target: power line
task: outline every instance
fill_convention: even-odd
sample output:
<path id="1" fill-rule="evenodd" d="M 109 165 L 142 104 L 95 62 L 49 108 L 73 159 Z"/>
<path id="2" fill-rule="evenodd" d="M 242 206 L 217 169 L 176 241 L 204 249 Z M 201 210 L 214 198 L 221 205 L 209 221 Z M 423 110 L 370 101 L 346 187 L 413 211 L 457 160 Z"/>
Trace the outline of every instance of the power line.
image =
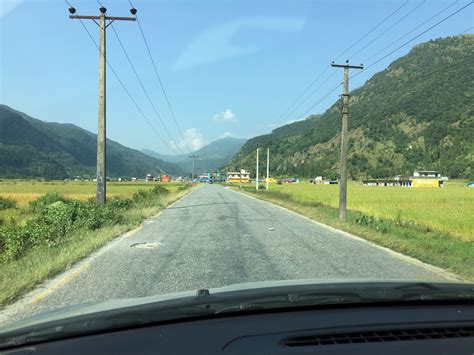
<path id="1" fill-rule="evenodd" d="M 279 123 L 294 112 L 294 109 L 289 115 L 288 113 L 291 109 L 308 91 L 322 76 L 330 67 L 331 66 L 326 66 L 323 70 L 303 91 L 293 102 L 290 106 L 288 106 L 286 110 L 279 116 L 279 120 L 277 124 Z"/>
<path id="2" fill-rule="evenodd" d="M 453 16 L 466 8 L 471 5 L 474 1 L 471 1 L 471 2 L 460 8 L 455 11 L 436 23 L 416 36 L 407 41 L 395 49 L 390 52 L 369 65 L 359 72 L 353 75 L 351 78 L 353 78 L 359 75 L 384 59 L 413 41 L 429 31 L 439 25 Z"/>
<path id="3" fill-rule="evenodd" d="M 372 33 L 379 27 L 398 12 L 409 3 L 409 0 L 408 0 L 390 14 L 387 16 L 380 22 L 365 34 L 349 47 L 346 49 L 333 60 L 335 61 L 354 47 L 369 35 Z"/>
<path id="4" fill-rule="evenodd" d="M 341 83 L 340 83 L 332 89 L 323 97 L 318 101 L 315 103 L 300 116 L 297 120 L 301 120 L 302 119 L 313 109 L 325 100 L 333 93 L 343 84 Z"/>
<path id="5" fill-rule="evenodd" d="M 438 16 L 459 2 L 459 0 L 456 0 L 451 4 L 441 10 L 423 22 L 419 24 L 412 29 L 401 36 L 386 46 L 381 50 L 367 58 L 362 62 L 366 62 L 370 60 L 386 50 L 388 48 L 399 41 L 407 36 L 430 21 L 434 18 Z"/>
<path id="6" fill-rule="evenodd" d="M 321 88 L 322 88 L 324 84 L 326 84 L 334 75 L 335 77 L 336 72 L 332 72 L 328 77 L 315 88 L 312 90 L 310 94 L 293 109 L 285 118 L 285 119 L 289 119 L 289 117 L 299 109 L 304 103 L 308 101 L 309 98 L 311 98 L 311 96 Z M 281 123 L 283 121 L 279 121 L 277 124 Z M 327 67 L 330 68 L 330 66 Z"/>
<path id="7" fill-rule="evenodd" d="M 298 102 L 310 89 L 325 73 L 331 66 L 326 66 L 321 72 L 303 91 L 293 102 L 292 104 L 288 106 L 286 110 L 279 116 L 279 121 L 276 123 L 279 124 L 285 120 L 299 108 L 302 104 L 301 102 L 297 108 L 292 109 Z M 347 48 L 334 59 L 336 60 L 353 48 L 364 39 L 369 35 L 398 12 L 410 2 L 408 0 L 400 6 L 387 16 L 370 30 L 355 42 Z M 307 101 L 312 94 L 318 89 L 312 91 L 312 93 L 303 101 Z M 291 111 L 290 115 L 287 113 Z M 322 86 L 322 83 L 318 88 Z"/>
<path id="8" fill-rule="evenodd" d="M 361 48 L 355 53 L 351 56 L 353 57 L 355 56 L 364 50 L 369 46 L 380 38 L 386 33 L 405 19 L 409 16 L 419 8 L 427 1 L 423 0 L 421 3 L 406 14 L 397 21 L 390 26 L 376 37 L 370 41 L 364 46 Z"/>
<path id="9" fill-rule="evenodd" d="M 474 29 L 474 27 L 471 27 L 465 30 L 458 34 L 460 35 L 464 34 L 473 29 Z"/>
<path id="10" fill-rule="evenodd" d="M 140 32 L 142 37 L 150 59 L 160 86 L 168 106 L 170 112 L 176 127 L 181 138 L 189 151 L 193 151 L 192 150 L 186 141 L 177 120 L 176 116 L 169 99 L 160 76 L 154 59 L 152 55 L 142 27 L 138 16 L 136 16 Z M 130 5 L 131 5 L 133 9 L 133 3 L 129 0 Z"/>
<path id="11" fill-rule="evenodd" d="M 122 81 L 116 71 L 107 59 L 106 61 L 107 65 L 112 72 L 123 89 L 141 115 L 145 120 L 157 136 L 172 153 L 176 153 L 168 146 L 168 144 L 162 137 L 144 113 Z M 95 46 L 97 50 L 99 50 L 99 46 L 82 20 L 83 19 L 79 19 L 82 26 Z"/>
<path id="12" fill-rule="evenodd" d="M 145 87 L 140 77 L 123 44 L 113 24 L 111 24 L 112 29 L 130 65 L 143 91 L 149 102 L 152 107 L 155 114 L 161 123 L 164 129 L 168 135 L 171 140 L 174 141 L 174 140 L 168 129 L 165 124 L 161 116 L 158 112 Z M 186 154 L 180 149 L 179 145 L 176 145 L 176 147 L 180 152 L 182 154 Z"/>

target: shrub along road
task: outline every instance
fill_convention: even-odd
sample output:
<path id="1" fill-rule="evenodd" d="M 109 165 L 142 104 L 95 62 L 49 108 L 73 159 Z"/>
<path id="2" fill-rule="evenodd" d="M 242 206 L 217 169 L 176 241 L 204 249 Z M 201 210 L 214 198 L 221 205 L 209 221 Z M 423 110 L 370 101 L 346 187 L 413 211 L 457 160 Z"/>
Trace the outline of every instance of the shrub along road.
<path id="1" fill-rule="evenodd" d="M 316 223 L 274 205 L 216 185 L 203 185 L 146 222 L 141 229 L 117 239 L 70 270 L 47 283 L 21 300 L 3 310 L 0 316 L 0 322 L 10 321 L 40 312 L 85 302 L 101 301 L 116 298 L 129 298 L 223 286 L 237 283 L 270 280 L 326 278 L 411 279 L 444 279 L 447 275 L 427 266 L 328 227 Z"/>

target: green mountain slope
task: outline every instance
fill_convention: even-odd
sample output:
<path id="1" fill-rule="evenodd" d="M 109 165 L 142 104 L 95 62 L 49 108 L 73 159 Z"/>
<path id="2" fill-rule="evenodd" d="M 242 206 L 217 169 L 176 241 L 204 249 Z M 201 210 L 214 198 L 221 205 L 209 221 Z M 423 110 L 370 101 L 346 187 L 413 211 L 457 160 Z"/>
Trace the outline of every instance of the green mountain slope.
<path id="1" fill-rule="evenodd" d="M 39 177 L 58 179 L 80 175 L 95 176 L 96 152 L 96 135 L 72 124 L 51 123 L 38 120 L 4 105 L 0 105 L 0 176 L 8 178 Z M 148 173 L 156 174 L 163 172 L 175 175 L 182 175 L 183 173 L 179 167 L 171 163 L 150 157 L 136 150 L 125 147 L 114 141 L 107 140 L 107 175 L 111 177 L 130 177 L 134 176 L 143 177 Z"/>
<path id="2" fill-rule="evenodd" d="M 195 170 L 197 174 L 214 171 L 229 163 L 232 158 L 240 149 L 245 144 L 246 139 L 235 138 L 231 137 L 225 137 L 212 142 L 192 153 L 194 155 L 198 156 L 195 163 Z M 191 160 L 188 155 L 163 155 L 150 150 L 143 149 L 142 152 L 150 156 L 172 162 L 179 166 L 183 171 L 190 172 L 192 167 Z"/>
<path id="3" fill-rule="evenodd" d="M 349 140 L 349 173 L 353 179 L 369 176 L 376 178 L 393 176 L 399 174 L 410 174 L 417 169 L 437 170 L 453 178 L 459 177 L 472 178 L 474 171 L 474 35 L 463 35 L 434 40 L 415 46 L 407 55 L 396 60 L 386 69 L 376 74 L 361 87 L 351 92 L 350 103 Z M 308 119 L 309 126 L 299 130 L 300 121 L 275 130 L 269 134 L 250 139 L 242 148 L 243 167 L 254 171 L 255 148 L 271 148 L 271 164 L 274 175 L 324 176 L 330 178 L 337 176 L 339 167 L 341 117 L 340 102 L 336 102 L 321 116 Z M 238 157 L 235 156 L 228 168 L 235 169 L 238 165 Z"/>

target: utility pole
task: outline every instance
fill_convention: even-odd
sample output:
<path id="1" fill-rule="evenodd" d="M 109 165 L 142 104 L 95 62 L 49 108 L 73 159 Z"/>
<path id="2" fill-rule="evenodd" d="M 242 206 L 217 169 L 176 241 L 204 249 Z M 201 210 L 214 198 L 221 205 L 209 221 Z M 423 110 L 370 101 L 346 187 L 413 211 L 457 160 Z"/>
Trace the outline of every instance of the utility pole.
<path id="1" fill-rule="evenodd" d="M 192 179 L 194 179 L 195 175 L 195 159 L 199 157 L 196 155 L 191 155 L 188 157 L 192 159 Z"/>
<path id="2" fill-rule="evenodd" d="M 269 148 L 267 148 L 267 161 L 266 178 L 266 190 L 270 189 L 269 188 L 269 156 L 270 158 Z"/>
<path id="3" fill-rule="evenodd" d="M 342 120 L 341 143 L 340 172 L 340 185 L 339 208 L 339 221 L 345 221 L 346 215 L 347 189 L 347 165 L 348 143 L 348 124 L 349 114 L 348 110 L 349 102 L 349 91 L 348 87 L 349 75 L 349 69 L 363 69 L 363 65 L 357 66 L 349 65 L 347 60 L 345 64 L 336 64 L 332 61 L 331 67 L 344 68 L 344 82 L 343 97 Z"/>
<path id="4" fill-rule="evenodd" d="M 259 148 L 257 148 L 256 154 L 256 189 L 258 192 L 259 188 Z"/>
<path id="5" fill-rule="evenodd" d="M 239 153 L 239 181 L 240 179 L 239 184 L 239 189 L 243 188 L 242 187 L 242 153 Z"/>
<path id="6" fill-rule="evenodd" d="M 103 206 L 106 201 L 106 29 L 113 21 L 136 21 L 136 17 L 112 17 L 106 16 L 107 8 L 100 6 L 100 16 L 86 16 L 74 15 L 77 10 L 73 7 L 69 7 L 70 19 L 77 19 L 81 20 L 85 19 L 94 21 L 99 27 L 100 34 L 99 39 L 99 79 L 98 122 L 97 145 L 96 196 L 97 204 Z M 134 16 L 137 11 L 134 7 L 130 11 Z"/>

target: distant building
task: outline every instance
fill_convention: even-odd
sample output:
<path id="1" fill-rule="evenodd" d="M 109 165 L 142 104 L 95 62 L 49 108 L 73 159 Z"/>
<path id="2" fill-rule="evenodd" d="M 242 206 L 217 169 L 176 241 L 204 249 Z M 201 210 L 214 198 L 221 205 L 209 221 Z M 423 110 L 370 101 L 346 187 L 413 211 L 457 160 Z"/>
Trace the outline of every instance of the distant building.
<path id="1" fill-rule="evenodd" d="M 170 175 L 166 175 L 164 174 L 160 176 L 160 181 L 163 182 L 171 182 L 171 177 Z"/>
<path id="2" fill-rule="evenodd" d="M 417 171 L 413 172 L 412 187 L 433 187 L 437 188 L 439 187 L 443 187 L 443 180 L 440 173 L 437 171 Z"/>
<path id="3" fill-rule="evenodd" d="M 149 174 L 146 174 L 145 181 L 150 182 L 154 181 L 154 179 L 153 175 Z"/>
<path id="4" fill-rule="evenodd" d="M 416 171 L 413 173 L 413 177 L 416 178 L 441 178 L 441 173 L 440 173 L 437 171 Z"/>
<path id="5" fill-rule="evenodd" d="M 238 172 L 228 172 L 227 175 L 227 182 L 232 183 L 241 183 L 239 182 L 246 183 L 250 183 L 250 172 L 248 172 L 244 169 L 241 169 L 240 173 Z"/>
<path id="6" fill-rule="evenodd" d="M 390 186 L 413 187 L 443 187 L 443 180 L 448 179 L 440 176 L 442 175 L 436 171 L 415 171 L 412 176 L 414 177 L 397 175 L 392 179 L 369 179 L 363 180 L 363 186 Z"/>

